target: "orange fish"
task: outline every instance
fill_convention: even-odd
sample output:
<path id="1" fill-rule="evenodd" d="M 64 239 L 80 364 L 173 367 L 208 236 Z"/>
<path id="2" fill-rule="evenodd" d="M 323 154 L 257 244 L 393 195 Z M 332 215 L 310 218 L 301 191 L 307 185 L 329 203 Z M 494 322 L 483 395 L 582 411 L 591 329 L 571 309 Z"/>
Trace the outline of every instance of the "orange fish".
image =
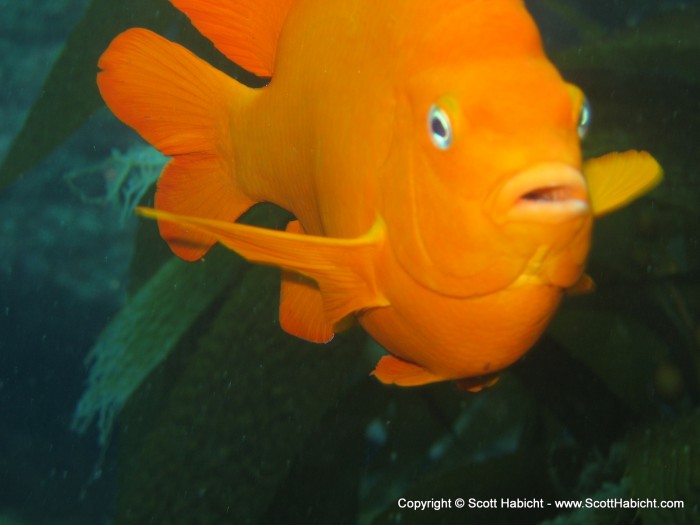
<path id="1" fill-rule="evenodd" d="M 98 83 L 102 96 L 114 114 L 171 159 L 158 183 L 154 209 L 140 209 L 141 215 L 157 219 L 162 236 L 178 256 L 191 261 L 201 258 L 217 240 L 252 262 L 282 267 L 280 325 L 289 333 L 309 341 L 326 342 L 353 317 L 389 352 L 372 372 L 381 382 L 409 386 L 453 379 L 471 391 L 493 382 L 494 373 L 518 360 L 542 334 L 566 290 L 590 288 L 591 280 L 583 274 L 594 217 L 626 204 L 661 181 L 661 166 L 646 152 L 615 153 L 582 163 L 580 141 L 590 115 L 582 91 L 565 82 L 545 55 L 538 30 L 521 0 L 170 0 L 226 57 L 252 73 L 272 79 L 264 88 L 245 87 L 180 46 L 144 29 L 131 29 L 116 37 L 99 61 Z M 272 202 L 295 215 L 284 232 L 235 223 L 242 214 L 257 202 Z"/>

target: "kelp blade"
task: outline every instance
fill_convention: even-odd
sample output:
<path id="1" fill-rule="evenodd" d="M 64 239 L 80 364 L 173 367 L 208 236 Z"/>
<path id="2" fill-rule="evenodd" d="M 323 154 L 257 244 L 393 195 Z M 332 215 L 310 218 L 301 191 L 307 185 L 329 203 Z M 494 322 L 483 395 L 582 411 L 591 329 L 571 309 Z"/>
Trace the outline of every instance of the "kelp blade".
<path id="1" fill-rule="evenodd" d="M 40 96 L 28 114 L 23 126 L 10 148 L 0 168 L 0 190 L 18 179 L 62 143 L 85 122 L 88 117 L 102 105 L 95 79 L 98 59 L 111 40 L 120 32 L 135 25 L 148 27 L 161 32 L 173 24 L 178 14 L 166 0 L 128 0 L 117 2 L 110 0 L 92 0 L 83 17 L 73 30 L 45 82 Z"/>
<path id="2" fill-rule="evenodd" d="M 164 360 L 185 333 L 222 291 L 226 290 L 244 265 L 243 260 L 223 250 L 219 253 L 213 253 L 203 262 L 192 264 L 174 258 L 164 265 L 130 301 L 105 329 L 85 360 L 90 368 L 87 388 L 77 406 L 72 425 L 73 430 L 84 432 L 97 417 L 100 445 L 104 447 L 108 441 L 114 419 L 122 407 L 153 369 Z"/>

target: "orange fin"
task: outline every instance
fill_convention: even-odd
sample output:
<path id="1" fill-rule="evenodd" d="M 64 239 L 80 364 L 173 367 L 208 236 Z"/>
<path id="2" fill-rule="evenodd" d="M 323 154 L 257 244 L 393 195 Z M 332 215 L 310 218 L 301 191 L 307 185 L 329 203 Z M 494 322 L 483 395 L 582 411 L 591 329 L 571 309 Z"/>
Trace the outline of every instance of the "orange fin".
<path id="1" fill-rule="evenodd" d="M 261 77 L 272 77 L 279 36 L 289 11 L 296 0 L 169 0 L 175 7 L 185 13 L 197 29 L 205 36 L 227 57 L 241 67 Z"/>
<path id="2" fill-rule="evenodd" d="M 327 325 L 332 326 L 348 315 L 363 309 L 389 305 L 380 292 L 376 280 L 375 270 L 378 253 L 384 243 L 385 229 L 383 221 L 378 217 L 371 229 L 360 237 L 348 239 L 331 238 L 293 233 L 196 217 L 176 215 L 160 210 L 139 207 L 137 211 L 141 216 L 174 223 L 188 231 L 194 230 L 215 238 L 222 244 L 252 262 L 277 266 L 303 275 L 316 281 L 320 289 Z"/>
<path id="3" fill-rule="evenodd" d="M 329 342 L 334 336 L 333 326 L 328 324 L 325 315 L 322 295 L 316 282 L 311 279 L 293 271 L 283 270 L 280 295 L 279 319 L 281 327 L 288 333 L 295 336 L 312 342 L 323 343 Z M 287 224 L 286 232 L 304 234 L 303 229 L 298 221 L 292 221 Z"/>
<path id="4" fill-rule="evenodd" d="M 404 360 L 391 355 L 386 355 L 381 358 L 372 374 L 381 382 L 387 384 L 395 384 L 399 386 L 417 386 L 446 380 L 436 375 L 419 365 Z"/>
<path id="5" fill-rule="evenodd" d="M 234 101 L 248 98 L 250 90 L 209 65 L 184 48 L 146 29 L 131 29 L 116 37 L 100 59 L 97 81 L 102 97 L 115 115 L 163 153 L 174 158 L 167 166 L 158 184 L 156 207 L 177 213 L 233 221 L 255 203 L 236 188 L 234 160 L 227 134 L 231 126 L 229 109 Z M 159 223 L 161 234 L 176 254 L 187 260 L 194 260 L 202 256 L 215 241 L 213 237 L 199 233 L 189 235 L 180 227 L 171 223 Z M 174 243 L 173 239 L 188 239 L 188 243 Z"/>
<path id="6" fill-rule="evenodd" d="M 616 210 L 628 204 L 660 183 L 663 177 L 663 170 L 656 160 L 648 153 L 643 151 L 627 151 L 622 153 L 612 153 L 586 161 L 583 167 L 583 172 L 588 184 L 593 211 L 596 216 L 600 216 Z"/>
<path id="7" fill-rule="evenodd" d="M 583 274 L 577 282 L 572 286 L 566 289 L 566 294 L 572 296 L 581 295 L 593 292 L 595 289 L 595 283 L 591 277 L 587 274 Z"/>

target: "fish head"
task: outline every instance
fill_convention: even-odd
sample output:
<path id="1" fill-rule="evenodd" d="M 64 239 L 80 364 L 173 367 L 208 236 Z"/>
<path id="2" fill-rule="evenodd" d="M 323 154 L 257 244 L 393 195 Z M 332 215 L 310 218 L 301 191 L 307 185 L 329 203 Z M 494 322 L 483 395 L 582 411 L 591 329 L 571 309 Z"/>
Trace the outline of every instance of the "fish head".
<path id="1" fill-rule="evenodd" d="M 523 8 L 518 9 L 513 20 L 495 17 L 493 31 L 502 36 L 507 28 L 525 26 L 510 45 L 468 42 L 461 53 L 430 50 L 430 42 L 414 53 L 416 65 L 408 60 L 396 88 L 396 112 L 393 145 L 385 167 L 382 204 L 390 245 L 403 269 L 421 284 L 441 294 L 463 297 L 492 293 L 522 281 L 567 288 L 580 278 L 589 248 L 592 214 L 586 183 L 581 171 L 581 137 L 590 114 L 581 90 L 565 82 L 542 50 L 536 28 Z M 464 20 L 460 35 L 469 33 L 469 20 Z M 494 2 L 512 7 L 513 2 Z M 453 40 L 455 46 L 462 45 L 460 39 Z M 437 47 L 446 46 L 443 38 Z"/>

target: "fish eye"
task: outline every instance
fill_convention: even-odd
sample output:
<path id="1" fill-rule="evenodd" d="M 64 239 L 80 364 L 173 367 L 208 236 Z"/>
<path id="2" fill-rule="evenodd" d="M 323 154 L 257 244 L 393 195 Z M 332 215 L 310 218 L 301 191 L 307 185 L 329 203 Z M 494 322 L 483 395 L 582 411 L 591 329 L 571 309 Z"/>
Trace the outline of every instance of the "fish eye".
<path id="1" fill-rule="evenodd" d="M 580 139 L 584 139 L 587 134 L 589 129 L 592 116 L 592 112 L 590 104 L 587 98 L 584 97 L 579 116 L 578 127 L 577 125 L 578 134 Z"/>
<path id="2" fill-rule="evenodd" d="M 447 150 L 451 145 L 453 136 L 452 133 L 452 127 L 448 114 L 441 108 L 435 104 L 430 107 L 428 113 L 427 124 L 430 137 L 434 145 L 441 150 Z"/>

